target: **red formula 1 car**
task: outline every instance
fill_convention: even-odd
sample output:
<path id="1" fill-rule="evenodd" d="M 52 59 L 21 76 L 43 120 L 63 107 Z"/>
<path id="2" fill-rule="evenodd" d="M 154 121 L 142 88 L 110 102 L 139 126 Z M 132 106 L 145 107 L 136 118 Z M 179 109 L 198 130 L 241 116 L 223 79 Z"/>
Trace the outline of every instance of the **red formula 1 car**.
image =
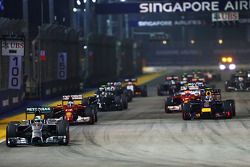
<path id="1" fill-rule="evenodd" d="M 94 124 L 97 120 L 97 112 L 95 108 L 88 104 L 88 103 L 85 99 L 84 100 L 82 95 L 66 95 L 68 96 L 63 96 L 62 103 L 60 105 L 53 107 L 53 117 L 55 118 L 59 118 L 67 120 L 70 123 L 83 123 Z"/>

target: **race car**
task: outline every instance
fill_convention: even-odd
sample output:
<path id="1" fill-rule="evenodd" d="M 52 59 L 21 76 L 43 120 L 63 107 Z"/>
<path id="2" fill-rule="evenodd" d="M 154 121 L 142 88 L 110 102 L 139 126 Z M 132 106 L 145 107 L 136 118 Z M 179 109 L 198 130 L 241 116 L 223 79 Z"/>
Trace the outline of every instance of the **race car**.
<path id="1" fill-rule="evenodd" d="M 52 144 L 67 145 L 69 142 L 69 124 L 66 120 L 54 119 L 49 118 L 49 114 L 50 116 L 53 110 L 49 107 L 31 107 L 26 109 L 26 120 L 25 120 L 18 122 L 11 122 L 7 125 L 6 132 L 6 145 L 9 147 L 13 147 L 19 145 L 30 145 L 28 144 L 35 145 Z M 27 115 L 30 114 L 34 115 L 34 118 L 30 120 L 27 120 Z M 44 117 L 46 118 L 41 118 Z"/>
<path id="2" fill-rule="evenodd" d="M 97 105 L 97 109 L 100 111 L 111 111 L 127 109 L 128 108 L 128 104 L 127 97 L 124 95 L 122 90 L 114 88 L 115 87 L 106 87 L 105 89 L 103 88 L 99 88 L 99 89 L 96 93 Z"/>
<path id="3" fill-rule="evenodd" d="M 165 77 L 165 81 L 164 83 L 159 85 L 157 88 L 157 95 L 159 96 L 168 95 L 172 95 L 177 92 L 179 91 L 180 86 L 178 81 L 179 77 L 177 76 L 167 76 Z"/>
<path id="4" fill-rule="evenodd" d="M 166 113 L 175 112 L 181 112 L 182 110 L 182 104 L 185 103 L 189 102 L 191 100 L 200 99 L 200 88 L 203 87 L 203 84 L 199 82 L 195 82 L 197 83 L 189 83 L 182 86 L 181 87 L 180 91 L 169 97 L 167 97 L 167 99 L 165 102 L 165 111 Z"/>
<path id="5" fill-rule="evenodd" d="M 202 83 L 198 82 L 196 83 L 188 83 L 182 86 L 181 87 L 181 88 L 178 94 L 182 100 L 183 102 L 187 102 L 191 100 L 200 99 L 200 93 L 201 87 L 202 89 L 204 85 Z"/>
<path id="6" fill-rule="evenodd" d="M 216 81 L 221 81 L 221 75 L 218 73 L 211 71 L 204 71 L 203 74 L 207 82 Z"/>
<path id="7" fill-rule="evenodd" d="M 56 118 L 61 118 L 66 120 L 70 123 L 82 123 L 95 124 L 93 123 L 97 122 L 97 112 L 96 108 L 89 104 L 86 99 L 84 99 L 82 95 L 66 95 L 62 97 L 62 104 L 58 105 L 53 107 L 53 117 Z"/>
<path id="8" fill-rule="evenodd" d="M 219 69 L 222 70 L 235 70 L 236 68 L 236 64 L 234 62 L 233 57 L 229 56 L 230 57 L 221 57 L 221 60 L 219 62 Z"/>
<path id="9" fill-rule="evenodd" d="M 222 101 L 221 98 L 221 90 L 219 89 L 203 89 L 205 90 L 201 90 L 201 97 L 199 100 L 198 98 L 193 100 L 192 99 L 188 101 L 183 103 L 182 108 L 182 114 L 183 120 L 187 120 L 203 118 L 212 118 L 214 119 L 219 118 L 223 118 L 230 119 L 234 116 L 236 115 L 235 110 L 235 104 L 234 100 L 228 100 Z"/>
<path id="10" fill-rule="evenodd" d="M 232 91 L 250 91 L 250 77 L 247 72 L 245 72 L 241 71 L 237 73 L 232 75 L 230 80 L 226 81 L 225 84 L 225 91 L 229 92 Z"/>
<path id="11" fill-rule="evenodd" d="M 148 96 L 147 87 L 146 85 L 140 86 L 136 85 L 137 79 L 125 79 L 125 87 L 126 89 L 131 91 L 133 96 L 133 97 L 137 97 L 141 96 L 142 97 L 146 97 Z"/>
<path id="12" fill-rule="evenodd" d="M 177 96 L 167 97 L 167 98 L 165 102 L 165 112 L 168 113 L 177 112 L 181 112 L 182 110 L 182 105 L 183 101 L 180 96 L 175 95 Z"/>

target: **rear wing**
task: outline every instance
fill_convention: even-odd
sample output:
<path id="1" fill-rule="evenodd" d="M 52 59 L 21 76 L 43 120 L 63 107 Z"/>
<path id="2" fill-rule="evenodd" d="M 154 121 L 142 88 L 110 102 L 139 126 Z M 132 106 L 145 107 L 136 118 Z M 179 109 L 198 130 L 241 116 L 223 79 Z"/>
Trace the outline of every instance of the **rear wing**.
<path id="1" fill-rule="evenodd" d="M 83 102 L 82 103 L 83 99 L 83 95 L 66 95 L 62 97 L 62 103 L 63 105 L 67 105 L 67 104 L 70 99 L 70 97 L 71 97 L 75 104 L 82 104 Z"/>
<path id="2" fill-rule="evenodd" d="M 81 95 L 66 95 L 62 97 L 63 102 L 64 101 L 68 101 L 71 96 L 72 100 L 83 100 L 83 96 Z"/>
<path id="3" fill-rule="evenodd" d="M 177 76 L 165 76 L 165 80 L 167 81 L 172 80 L 179 80 L 179 77 Z"/>
<path id="4" fill-rule="evenodd" d="M 215 95 L 220 95 L 221 94 L 221 90 L 219 89 L 205 89 L 204 92 L 206 95 L 210 95 L 208 94 Z"/>
<path id="5" fill-rule="evenodd" d="M 214 100 L 221 100 L 221 90 L 219 89 L 204 89 L 206 90 L 202 90 L 202 96 L 204 97 L 208 96 L 212 96 Z"/>
<path id="6" fill-rule="evenodd" d="M 137 79 L 135 78 L 131 78 L 133 79 L 125 79 L 124 82 L 133 82 L 133 83 L 137 82 Z"/>
<path id="7" fill-rule="evenodd" d="M 50 107 L 29 107 L 25 109 L 27 110 L 25 112 L 26 116 L 26 121 L 27 119 L 27 115 L 30 114 L 37 114 L 37 113 L 41 115 L 45 115 L 50 113 L 54 110 Z"/>

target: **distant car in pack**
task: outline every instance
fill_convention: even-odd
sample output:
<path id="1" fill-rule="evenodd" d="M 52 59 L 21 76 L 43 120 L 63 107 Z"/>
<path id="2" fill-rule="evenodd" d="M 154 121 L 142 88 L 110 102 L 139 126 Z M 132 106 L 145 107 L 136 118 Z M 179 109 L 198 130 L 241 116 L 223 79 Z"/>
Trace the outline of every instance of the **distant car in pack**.
<path id="1" fill-rule="evenodd" d="M 65 120 L 55 119 L 49 118 L 49 115 L 51 115 L 52 109 L 49 107 L 30 107 L 26 109 L 26 118 L 25 120 L 21 121 L 10 122 L 7 126 L 6 131 L 6 145 L 9 147 L 14 147 L 18 145 L 37 145 L 52 144 L 67 145 L 69 142 L 69 123 Z M 35 117 L 34 118 L 30 120 L 27 119 L 27 115 L 31 114 Z"/>
<path id="2" fill-rule="evenodd" d="M 122 90 L 112 89 L 112 87 L 107 87 L 104 89 L 99 89 L 98 93 L 96 93 L 97 105 L 97 109 L 100 111 L 111 111 L 127 109 L 128 108 L 128 104 L 127 97 L 121 92 L 123 92 Z"/>
<path id="3" fill-rule="evenodd" d="M 125 88 L 130 91 L 132 92 L 133 97 L 146 97 L 148 96 L 147 87 L 148 86 L 144 85 L 140 86 L 136 85 L 137 79 L 125 79 Z"/>
<path id="4" fill-rule="evenodd" d="M 231 119 L 232 117 L 236 115 L 235 110 L 235 104 L 234 100 L 228 100 L 222 101 L 221 98 L 221 93 L 220 89 L 203 89 L 205 90 L 201 90 L 201 95 L 199 100 L 199 98 L 195 99 L 192 99 L 188 101 L 183 103 L 182 110 L 182 114 L 183 120 L 187 120 L 205 118 L 210 118 L 214 119 L 219 118 Z"/>
<path id="5" fill-rule="evenodd" d="M 196 90 L 184 90 L 179 92 L 178 94 L 184 103 L 186 103 L 190 101 L 191 100 L 200 99 L 200 90 L 198 89 Z"/>
<path id="6" fill-rule="evenodd" d="M 232 91 L 250 91 L 250 74 L 249 76 L 247 72 L 239 72 L 237 73 L 232 75 L 230 80 L 226 81 L 225 84 L 225 91 L 229 92 Z"/>
<path id="7" fill-rule="evenodd" d="M 192 80 L 194 77 L 194 75 L 189 73 L 185 73 L 181 75 L 183 76 L 180 77 L 180 81 L 183 81 L 181 82 L 185 81 L 186 83 L 191 82 L 192 82 Z"/>
<path id="8" fill-rule="evenodd" d="M 70 122 L 68 123 L 83 123 L 94 124 L 97 120 L 97 112 L 96 108 L 88 104 L 87 100 L 82 97 L 84 96 L 80 95 L 66 95 L 62 97 L 62 104 L 58 105 L 53 107 L 53 117 L 56 118 L 61 118 L 66 120 Z"/>
<path id="9" fill-rule="evenodd" d="M 207 82 L 216 81 L 221 81 L 221 75 L 218 73 L 211 71 L 206 71 L 204 72 L 203 73 L 203 74 Z"/>
<path id="10" fill-rule="evenodd" d="M 177 76 L 167 76 L 165 77 L 165 81 L 164 83 L 159 85 L 157 88 L 157 95 L 160 96 L 168 95 L 172 95 L 177 92 L 178 92 L 180 88 L 179 77 Z"/>
<path id="11" fill-rule="evenodd" d="M 227 57 L 221 57 L 220 61 L 219 62 L 219 69 L 222 70 L 235 70 L 236 68 L 236 63 L 235 65 L 233 57 L 229 56 Z"/>

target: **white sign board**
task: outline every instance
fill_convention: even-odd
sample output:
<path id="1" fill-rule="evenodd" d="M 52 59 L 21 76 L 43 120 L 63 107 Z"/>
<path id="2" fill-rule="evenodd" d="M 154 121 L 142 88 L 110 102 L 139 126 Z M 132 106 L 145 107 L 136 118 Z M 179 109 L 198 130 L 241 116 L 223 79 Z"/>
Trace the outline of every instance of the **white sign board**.
<path id="1" fill-rule="evenodd" d="M 20 56 L 10 56 L 9 59 L 10 59 L 9 62 L 9 81 L 8 88 L 11 89 L 19 89 L 21 88 L 22 76 L 21 78 L 22 72 L 22 57 Z"/>
<path id="2" fill-rule="evenodd" d="M 2 50 L 2 55 L 5 56 L 24 56 L 24 41 L 20 40 L 2 40 L 1 44 Z"/>
<path id="3" fill-rule="evenodd" d="M 60 52 L 62 53 L 58 53 L 58 76 L 57 74 L 58 78 L 58 79 L 62 80 L 66 80 L 67 78 L 67 53 L 65 52 Z"/>
<path id="4" fill-rule="evenodd" d="M 217 22 L 232 21 L 238 21 L 239 19 L 239 13 L 237 12 L 215 12 L 217 13 L 212 13 L 212 22 Z"/>
<path id="5" fill-rule="evenodd" d="M 194 1 L 189 0 L 185 1 L 186 0 L 178 1 L 170 0 L 167 2 L 163 2 L 165 3 L 159 2 L 154 2 L 140 3 L 139 6 L 139 12 L 142 13 L 166 13 L 187 12 L 216 12 L 223 11 L 227 12 L 234 11 L 249 11 L 250 9 L 250 1 L 248 0 L 216 0 L 218 1 L 210 0 L 204 0 Z"/>
<path id="6" fill-rule="evenodd" d="M 65 95 L 64 97 L 63 95 L 63 100 L 67 101 L 67 99 L 68 101 L 71 96 L 72 100 L 82 100 L 83 99 L 83 95 Z"/>

